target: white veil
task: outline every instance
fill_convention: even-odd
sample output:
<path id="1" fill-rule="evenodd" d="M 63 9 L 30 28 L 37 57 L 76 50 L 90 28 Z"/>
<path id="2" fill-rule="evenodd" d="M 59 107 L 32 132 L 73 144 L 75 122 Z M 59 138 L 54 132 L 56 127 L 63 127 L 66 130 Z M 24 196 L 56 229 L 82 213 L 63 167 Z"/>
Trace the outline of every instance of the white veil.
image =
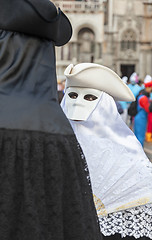
<path id="1" fill-rule="evenodd" d="M 103 93 L 95 108 L 90 115 L 87 121 L 74 121 L 70 120 L 71 125 L 81 146 L 87 161 L 90 173 L 93 192 L 95 195 L 97 202 L 96 201 L 98 215 L 102 215 L 137 206 L 146 204 L 152 202 L 152 165 L 146 156 L 141 145 L 133 133 L 122 120 L 117 110 L 115 102 L 111 96 L 104 92 Z M 65 101 L 66 93 L 61 103 L 61 106 L 66 115 Z"/>

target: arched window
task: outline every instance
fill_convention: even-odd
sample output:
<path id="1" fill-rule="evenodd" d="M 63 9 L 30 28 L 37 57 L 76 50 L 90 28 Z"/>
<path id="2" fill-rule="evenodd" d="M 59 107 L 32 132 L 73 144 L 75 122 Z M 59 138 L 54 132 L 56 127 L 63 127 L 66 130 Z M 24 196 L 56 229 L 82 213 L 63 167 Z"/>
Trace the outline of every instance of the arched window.
<path id="1" fill-rule="evenodd" d="M 122 34 L 121 43 L 121 49 L 122 51 L 129 50 L 129 49 L 135 51 L 136 51 L 136 34 L 133 30 L 129 29 Z"/>
<path id="2" fill-rule="evenodd" d="M 81 29 L 78 33 L 78 57 L 80 62 L 93 62 L 94 58 L 95 46 L 95 36 L 94 32 L 90 29 L 88 28 L 85 28 Z"/>

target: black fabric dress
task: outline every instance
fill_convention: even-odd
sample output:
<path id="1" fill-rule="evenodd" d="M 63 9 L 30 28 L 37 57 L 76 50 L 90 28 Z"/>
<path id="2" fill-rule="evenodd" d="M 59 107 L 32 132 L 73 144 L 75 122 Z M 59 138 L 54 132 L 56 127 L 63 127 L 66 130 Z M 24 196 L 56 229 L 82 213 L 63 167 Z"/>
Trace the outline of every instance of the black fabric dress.
<path id="1" fill-rule="evenodd" d="M 53 42 L 40 38 L 29 36 L 25 34 L 10 31 L 0 30 L 0 240 L 97 240 L 101 239 L 89 180 L 89 176 L 85 160 L 71 128 L 59 105 L 57 97 L 56 72 L 54 46 Z"/>

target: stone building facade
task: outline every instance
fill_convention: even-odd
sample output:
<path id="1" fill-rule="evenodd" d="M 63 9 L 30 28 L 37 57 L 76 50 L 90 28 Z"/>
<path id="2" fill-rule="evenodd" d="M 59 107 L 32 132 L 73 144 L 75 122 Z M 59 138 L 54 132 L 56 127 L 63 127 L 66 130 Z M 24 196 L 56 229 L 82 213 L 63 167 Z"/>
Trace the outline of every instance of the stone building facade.
<path id="1" fill-rule="evenodd" d="M 103 59 L 103 63 L 108 66 L 115 70 L 120 76 L 125 75 L 130 76 L 132 72 L 136 71 L 142 80 L 146 74 L 152 75 L 152 2 L 148 0 L 111 0 L 107 1 L 108 13 L 108 19 L 106 27 L 104 34 L 104 46 L 103 53 L 104 51 Z"/>
<path id="2" fill-rule="evenodd" d="M 64 11 L 71 21 L 73 28 L 73 35 L 69 43 L 62 47 L 56 48 L 57 62 L 57 71 L 58 79 L 64 78 L 63 73 L 66 66 L 71 63 L 76 64 L 80 62 L 92 62 L 102 64 L 109 67 L 118 73 L 120 76 L 125 75 L 130 76 L 132 72 L 136 71 L 142 80 L 146 74 L 152 75 L 152 0 L 99 0 L 71 1 L 64 1 L 55 0 L 54 3 Z"/>

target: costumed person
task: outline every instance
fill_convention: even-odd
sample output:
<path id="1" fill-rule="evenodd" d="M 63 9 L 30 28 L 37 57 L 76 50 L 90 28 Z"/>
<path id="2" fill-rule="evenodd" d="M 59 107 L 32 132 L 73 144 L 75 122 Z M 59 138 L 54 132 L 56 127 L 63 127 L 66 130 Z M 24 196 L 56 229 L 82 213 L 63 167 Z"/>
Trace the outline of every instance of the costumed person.
<path id="1" fill-rule="evenodd" d="M 148 115 L 147 124 L 146 139 L 147 142 L 152 142 L 152 112 L 149 112 Z M 150 75 L 146 75 L 145 80 L 144 78 L 144 82 L 151 81 L 152 79 Z M 150 102 L 152 102 L 152 92 L 150 95 Z"/>
<path id="2" fill-rule="evenodd" d="M 122 118 L 125 123 L 127 124 L 128 116 L 128 102 L 126 101 L 120 101 L 120 103 L 123 109 L 123 113 L 121 115 Z M 127 76 L 123 76 L 122 79 L 122 81 L 126 84 L 127 84 L 128 78 Z"/>
<path id="3" fill-rule="evenodd" d="M 147 131 L 146 132 L 146 141 L 148 142 L 152 142 L 152 112 L 149 112 L 148 115 Z"/>
<path id="4" fill-rule="evenodd" d="M 69 120 L 71 125 L 82 148 L 87 161 L 90 173 L 94 198 L 99 219 L 101 231 L 104 236 L 108 236 L 113 239 L 118 239 L 122 237 L 131 238 L 152 238 L 152 164 L 146 156 L 141 145 L 131 130 L 127 126 L 122 119 L 116 108 L 115 100 L 131 101 L 136 100 L 128 87 L 122 81 L 117 74 L 110 69 L 101 65 L 90 63 L 83 63 L 73 66 L 73 63 L 65 69 L 66 83 L 65 95 L 61 103 L 62 108 Z"/>
<path id="5" fill-rule="evenodd" d="M 132 73 L 132 74 L 129 79 L 130 84 L 129 82 L 128 86 L 134 95 L 136 97 L 139 93 L 142 88 L 142 87 L 138 85 L 138 76 L 136 72 Z"/>
<path id="6" fill-rule="evenodd" d="M 134 119 L 134 132 L 137 138 L 144 147 L 144 145 L 145 138 L 147 127 L 148 115 L 151 111 L 152 113 L 152 102 L 150 102 L 150 94 L 152 91 L 152 79 L 150 78 L 146 78 L 144 81 L 145 89 L 140 92 L 140 94 L 137 99 L 137 113 Z"/>
<path id="7" fill-rule="evenodd" d="M 61 10 L 56 8 L 54 4 L 48 0 L 0 0 L 0 95 L 0 240 L 7 240 L 89 240 L 100 239 L 101 235 L 99 228 L 96 211 L 93 200 L 87 168 L 84 156 L 71 127 L 58 102 L 57 95 L 56 66 L 55 59 L 55 46 L 61 46 L 68 42 L 71 37 L 72 31 L 71 25 L 68 19 Z"/>
<path id="8" fill-rule="evenodd" d="M 143 87 L 138 85 L 139 78 L 138 77 L 137 73 L 135 72 L 133 73 L 132 73 L 129 79 L 129 82 L 128 86 L 134 95 L 135 97 L 136 98 L 139 93 L 143 88 Z M 131 116 L 129 120 L 129 123 L 128 124 L 131 130 L 135 129 L 134 128 L 134 117 Z M 129 107 L 131 103 L 129 104 L 128 102 L 128 107 Z"/>

